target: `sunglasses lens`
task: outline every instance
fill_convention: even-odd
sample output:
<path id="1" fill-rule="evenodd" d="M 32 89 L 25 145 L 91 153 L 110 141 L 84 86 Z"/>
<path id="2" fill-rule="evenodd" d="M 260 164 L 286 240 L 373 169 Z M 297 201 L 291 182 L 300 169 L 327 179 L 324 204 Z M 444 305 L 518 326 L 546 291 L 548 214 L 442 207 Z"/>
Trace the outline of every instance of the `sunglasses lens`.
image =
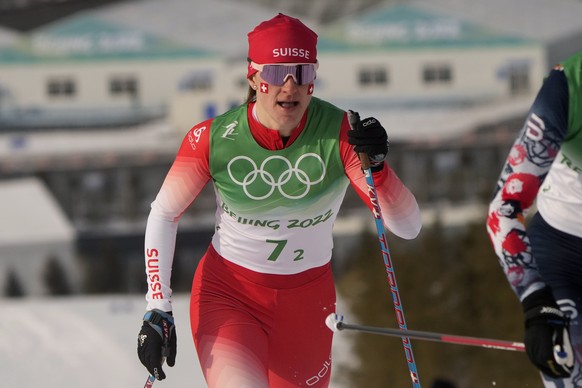
<path id="1" fill-rule="evenodd" d="M 315 78 L 316 71 L 314 64 L 303 64 L 299 65 L 294 65 L 290 66 L 286 65 L 264 65 L 260 76 L 266 81 L 271 84 L 279 86 L 283 85 L 288 77 L 291 76 L 298 85 L 303 85 L 311 83 Z"/>

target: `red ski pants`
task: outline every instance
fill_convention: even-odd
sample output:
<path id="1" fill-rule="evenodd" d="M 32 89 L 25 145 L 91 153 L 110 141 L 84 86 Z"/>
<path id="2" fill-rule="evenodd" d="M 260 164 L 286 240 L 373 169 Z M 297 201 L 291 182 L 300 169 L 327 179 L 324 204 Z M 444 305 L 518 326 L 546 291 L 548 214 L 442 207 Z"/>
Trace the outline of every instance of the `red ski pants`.
<path id="1" fill-rule="evenodd" d="M 325 319 L 330 313 L 335 312 L 335 288 L 330 264 L 293 275 L 279 275 L 256 273 L 223 259 L 211 245 L 198 266 L 193 281 L 190 310 L 192 332 L 200 363 L 209 388 L 262 388 L 327 387 L 330 382 L 332 333 L 326 326 Z"/>

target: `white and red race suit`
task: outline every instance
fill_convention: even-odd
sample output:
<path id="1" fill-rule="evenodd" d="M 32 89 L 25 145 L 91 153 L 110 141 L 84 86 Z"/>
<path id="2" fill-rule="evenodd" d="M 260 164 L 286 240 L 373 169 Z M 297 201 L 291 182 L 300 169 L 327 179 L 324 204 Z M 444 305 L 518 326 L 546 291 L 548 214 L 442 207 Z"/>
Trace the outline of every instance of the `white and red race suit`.
<path id="1" fill-rule="evenodd" d="M 332 332 L 324 326 L 325 317 L 335 311 L 335 291 L 330 263 L 333 245 L 332 229 L 347 188 L 351 184 L 367 206 L 372 209 L 361 164 L 348 139 L 349 125 L 346 112 L 314 96 L 299 126 L 284 145 L 279 132 L 263 127 L 253 113 L 254 104 L 242 105 L 219 116 L 196 125 L 187 133 L 151 209 L 146 228 L 145 243 L 148 309 L 171 310 L 171 291 L 170 278 L 179 218 L 211 179 L 216 195 L 216 226 L 211 245 L 196 269 L 191 296 L 191 326 L 199 358 L 208 384 L 212 387 L 270 387 L 327 386 L 330 377 Z M 407 239 L 415 238 L 421 229 L 420 212 L 415 198 L 386 163 L 374 176 L 378 198 L 386 227 L 397 236 Z"/>

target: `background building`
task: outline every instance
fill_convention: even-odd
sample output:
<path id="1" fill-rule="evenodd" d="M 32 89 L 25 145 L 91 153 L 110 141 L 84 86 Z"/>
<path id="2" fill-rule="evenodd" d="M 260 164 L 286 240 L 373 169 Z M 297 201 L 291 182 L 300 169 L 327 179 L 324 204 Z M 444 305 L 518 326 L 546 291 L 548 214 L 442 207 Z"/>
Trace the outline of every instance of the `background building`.
<path id="1" fill-rule="evenodd" d="M 98 266 L 104 256 L 123 263 L 120 271 L 127 280 L 141 272 L 143 227 L 151 204 L 184 134 L 196 123 L 220 113 L 243 101 L 248 87 L 245 80 L 247 33 L 253 26 L 281 11 L 297 16 L 319 33 L 320 72 L 316 81 L 316 95 L 342 107 L 359 111 L 362 117 L 375 116 L 386 126 L 392 143 L 389 161 L 418 197 L 428 221 L 445 209 L 472 209 L 488 196 L 499 171 L 482 166 L 500 165 L 546 72 L 555 59 L 581 48 L 582 27 L 574 16 L 582 10 L 580 1 L 518 0 L 503 9 L 504 24 L 494 17 L 502 6 L 501 1 L 485 6 L 475 1 L 459 3 L 454 1 L 321 1 L 273 2 L 216 0 L 118 1 L 99 4 L 72 0 L 37 12 L 32 5 L 29 13 L 7 1 L 0 15 L 5 26 L 0 43 L 0 178 L 36 177 L 50 191 L 76 231 L 75 256 Z M 191 257 L 206 244 L 212 231 L 213 196 L 209 187 L 182 219 L 176 261 L 185 263 L 185 280 L 191 274 Z M 342 231 L 359 230 L 360 223 L 353 221 L 358 214 L 366 217 L 357 197 L 349 190 L 343 216 L 351 220 Z M 549 8 L 560 25 L 546 21 Z M 139 282 L 130 282 L 125 291 L 143 287 Z M 470 218 L 471 211 L 459 212 Z"/>

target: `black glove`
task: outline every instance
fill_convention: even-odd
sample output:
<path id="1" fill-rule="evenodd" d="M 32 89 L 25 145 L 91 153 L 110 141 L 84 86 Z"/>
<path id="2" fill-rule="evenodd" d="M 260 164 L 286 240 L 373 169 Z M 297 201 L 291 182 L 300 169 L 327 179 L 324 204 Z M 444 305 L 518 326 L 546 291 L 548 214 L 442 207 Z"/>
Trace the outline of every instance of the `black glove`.
<path id="1" fill-rule="evenodd" d="M 359 155 L 362 153 L 367 154 L 370 161 L 370 166 L 373 172 L 381 170 L 389 148 L 389 143 L 386 131 L 377 119 L 371 117 L 360 121 L 359 114 L 350 110 L 348 113 L 348 119 L 352 129 L 348 132 L 349 144 L 354 145 L 354 151 Z"/>
<path id="2" fill-rule="evenodd" d="M 140 361 L 157 380 L 163 380 L 166 376 L 162 368 L 162 364 L 166 358 L 168 366 L 173 367 L 175 363 L 177 345 L 174 319 L 171 312 L 165 312 L 155 309 L 145 313 L 142 326 L 138 336 L 138 342 L 137 351 Z"/>
<path id="3" fill-rule="evenodd" d="M 522 303 L 525 316 L 525 345 L 527 354 L 532 363 L 546 375 L 557 378 L 570 376 L 573 368 L 574 355 L 569 336 L 569 317 L 560 310 L 549 288 L 546 287 L 533 293 L 524 299 Z"/>

